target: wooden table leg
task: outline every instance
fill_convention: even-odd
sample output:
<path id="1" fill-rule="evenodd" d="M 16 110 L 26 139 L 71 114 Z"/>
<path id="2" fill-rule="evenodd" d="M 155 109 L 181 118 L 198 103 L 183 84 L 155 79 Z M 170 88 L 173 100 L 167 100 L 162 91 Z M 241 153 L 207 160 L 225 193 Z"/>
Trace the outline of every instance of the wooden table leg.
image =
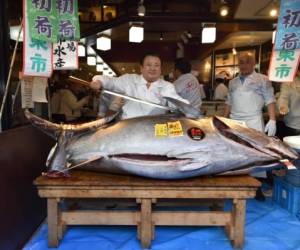
<path id="1" fill-rule="evenodd" d="M 242 248 L 244 243 L 244 230 L 245 218 L 246 200 L 242 199 L 234 199 L 233 204 L 233 208 L 234 218 L 233 223 L 234 223 L 233 227 L 234 233 L 233 242 L 233 246 L 236 248 Z"/>
<path id="2" fill-rule="evenodd" d="M 152 218 L 151 214 L 152 210 L 152 199 L 141 199 L 141 209 L 140 228 L 140 237 L 142 248 L 149 248 L 151 244 L 152 234 Z"/>
<path id="3" fill-rule="evenodd" d="M 51 247 L 57 247 L 59 242 L 58 239 L 58 215 L 59 213 L 58 202 L 56 198 L 48 198 L 47 201 L 47 211 L 48 217 L 47 215 L 48 227 L 48 246 Z"/>

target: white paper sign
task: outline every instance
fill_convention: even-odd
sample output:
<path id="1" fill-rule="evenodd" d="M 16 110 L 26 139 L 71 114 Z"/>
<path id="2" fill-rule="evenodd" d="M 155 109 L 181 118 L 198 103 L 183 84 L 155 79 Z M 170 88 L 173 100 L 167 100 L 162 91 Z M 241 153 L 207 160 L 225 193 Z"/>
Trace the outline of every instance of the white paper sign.
<path id="1" fill-rule="evenodd" d="M 52 50 L 53 58 L 53 69 L 56 70 L 69 70 L 78 69 L 78 43 L 74 41 L 63 41 L 65 42 L 60 41 L 59 43 L 54 43 L 53 46 L 53 52 Z"/>
<path id="2" fill-rule="evenodd" d="M 296 74 L 300 58 L 300 49 L 292 50 L 274 50 L 273 48 L 269 69 L 269 80 L 279 82 L 290 82 L 294 81 L 294 78 Z"/>
<path id="3" fill-rule="evenodd" d="M 47 79 L 48 78 L 42 77 L 34 77 L 33 82 L 32 99 L 35 102 L 41 102 L 46 103 L 48 102 L 46 97 Z"/>
<path id="4" fill-rule="evenodd" d="M 29 32 L 28 23 L 28 15 L 26 9 L 26 4 L 24 4 L 25 10 L 25 14 L 23 34 L 24 39 L 23 46 L 23 74 L 26 76 L 37 76 L 50 77 L 52 73 L 52 47 L 51 43 L 38 40 L 34 39 L 31 39 Z"/>
<path id="5" fill-rule="evenodd" d="M 33 83 L 32 79 L 23 79 L 25 80 L 21 80 L 21 93 L 22 107 L 23 109 L 28 108 L 33 108 L 34 106 L 34 104 L 32 98 L 32 93 Z"/>

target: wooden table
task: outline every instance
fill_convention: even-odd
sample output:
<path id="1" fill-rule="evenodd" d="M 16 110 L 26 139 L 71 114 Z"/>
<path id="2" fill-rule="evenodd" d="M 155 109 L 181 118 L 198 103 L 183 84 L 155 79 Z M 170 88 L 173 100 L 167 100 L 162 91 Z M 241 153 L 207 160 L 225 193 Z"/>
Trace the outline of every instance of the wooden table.
<path id="1" fill-rule="evenodd" d="M 70 178 L 50 179 L 44 176 L 38 177 L 34 182 L 37 186 L 40 197 L 47 198 L 48 210 L 48 243 L 49 247 L 57 247 L 62 238 L 67 225 L 137 225 L 138 237 L 141 241 L 142 248 L 147 248 L 151 246 L 151 241 L 154 237 L 155 225 L 164 225 L 173 226 L 177 225 L 192 226 L 200 225 L 213 226 L 224 226 L 226 232 L 234 247 L 241 248 L 244 242 L 244 230 L 246 199 L 254 197 L 256 190 L 260 185 L 257 180 L 249 176 L 233 176 L 199 177 L 190 179 L 178 180 L 160 180 L 150 179 L 134 176 L 126 176 L 84 171 L 73 171 Z M 60 202 L 64 199 L 70 198 L 87 198 L 91 199 L 112 198 L 132 198 L 140 205 L 138 211 L 94 210 L 68 210 L 64 211 L 60 209 Z M 217 200 L 232 199 L 233 203 L 231 211 L 155 211 L 154 204 L 160 199 L 175 199 L 182 202 L 186 199 L 212 199 Z"/>

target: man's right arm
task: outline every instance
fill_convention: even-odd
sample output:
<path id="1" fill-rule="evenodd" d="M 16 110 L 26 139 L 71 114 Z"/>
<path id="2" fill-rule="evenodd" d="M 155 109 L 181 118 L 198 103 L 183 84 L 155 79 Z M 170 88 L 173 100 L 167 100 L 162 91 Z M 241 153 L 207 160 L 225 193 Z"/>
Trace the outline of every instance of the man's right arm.
<path id="1" fill-rule="evenodd" d="M 122 93 L 126 93 L 126 87 L 130 81 L 130 79 L 128 79 L 129 75 L 124 75 L 120 77 L 110 77 L 101 75 L 98 75 L 94 76 L 91 83 L 90 82 L 90 87 L 93 89 L 98 90 L 102 88 L 104 88 L 108 90 L 116 91 Z"/>

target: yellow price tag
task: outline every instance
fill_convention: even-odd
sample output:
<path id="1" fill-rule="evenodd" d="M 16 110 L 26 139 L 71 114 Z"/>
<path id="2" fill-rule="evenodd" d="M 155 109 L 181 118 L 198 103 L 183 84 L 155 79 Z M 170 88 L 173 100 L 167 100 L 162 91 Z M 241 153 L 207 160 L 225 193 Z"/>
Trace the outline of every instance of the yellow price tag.
<path id="1" fill-rule="evenodd" d="M 168 136 L 168 128 L 167 124 L 155 124 L 155 136 L 158 137 Z"/>
<path id="2" fill-rule="evenodd" d="M 168 132 L 169 136 L 174 136 L 172 137 L 179 136 L 183 136 L 183 131 L 180 121 L 175 121 L 177 122 L 168 122 Z"/>

